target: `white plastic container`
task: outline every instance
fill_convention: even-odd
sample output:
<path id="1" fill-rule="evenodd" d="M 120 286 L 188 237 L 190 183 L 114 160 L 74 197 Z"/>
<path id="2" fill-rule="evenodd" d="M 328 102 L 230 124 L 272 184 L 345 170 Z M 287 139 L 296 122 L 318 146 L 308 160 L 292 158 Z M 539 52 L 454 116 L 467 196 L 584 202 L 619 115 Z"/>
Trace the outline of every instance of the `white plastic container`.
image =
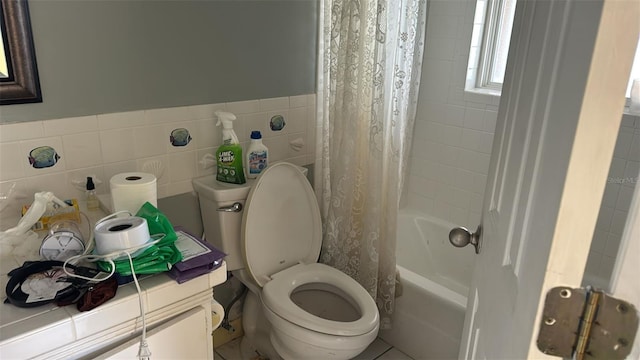
<path id="1" fill-rule="evenodd" d="M 262 142 L 262 137 L 260 131 L 251 131 L 251 142 L 248 148 L 246 159 L 246 178 L 255 178 L 263 172 L 268 167 L 268 149 Z"/>

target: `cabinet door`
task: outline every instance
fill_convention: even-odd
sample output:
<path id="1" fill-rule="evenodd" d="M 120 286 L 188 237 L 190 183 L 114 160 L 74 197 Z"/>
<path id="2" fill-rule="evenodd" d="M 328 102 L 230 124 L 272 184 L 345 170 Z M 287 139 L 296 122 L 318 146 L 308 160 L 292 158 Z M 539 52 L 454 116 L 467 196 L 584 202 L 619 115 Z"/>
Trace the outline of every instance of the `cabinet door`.
<path id="1" fill-rule="evenodd" d="M 147 331 L 147 343 L 152 354 L 151 359 L 205 359 L 212 358 L 212 345 L 211 334 L 207 333 L 207 316 L 210 316 L 203 307 L 199 306 L 177 316 L 170 320 Z M 140 335 L 130 340 L 97 356 L 96 359 L 136 359 L 139 349 Z"/>

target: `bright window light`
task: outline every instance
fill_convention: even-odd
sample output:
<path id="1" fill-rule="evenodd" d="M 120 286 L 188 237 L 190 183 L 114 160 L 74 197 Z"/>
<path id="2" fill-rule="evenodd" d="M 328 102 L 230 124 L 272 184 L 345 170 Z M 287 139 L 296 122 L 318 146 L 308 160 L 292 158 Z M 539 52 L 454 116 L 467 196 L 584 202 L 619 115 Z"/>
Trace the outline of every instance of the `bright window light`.
<path id="1" fill-rule="evenodd" d="M 476 11 L 474 19 L 474 31 L 472 39 L 467 78 L 467 90 L 486 91 L 496 94 L 500 92 L 503 83 L 516 5 L 516 0 L 477 0 Z M 626 92 L 626 97 L 630 98 L 630 90 L 633 79 L 640 79 L 640 42 L 636 51 L 630 78 Z"/>
<path id="2" fill-rule="evenodd" d="M 630 97 L 630 92 L 632 83 L 634 79 L 640 79 L 640 40 L 638 46 L 639 47 L 637 47 L 631 72 L 630 80 L 627 87 L 626 94 L 625 96 L 628 98 Z"/>
<path id="3" fill-rule="evenodd" d="M 496 7 L 492 14 L 493 22 L 491 32 L 487 34 L 485 41 L 492 43 L 484 45 L 488 49 L 492 49 L 485 58 L 486 64 L 483 64 L 485 78 L 481 85 L 484 86 L 491 86 L 495 84 L 499 88 L 503 82 L 509 48 L 510 39 L 513 25 L 515 10 L 516 0 L 498 0 L 493 2 L 492 6 Z"/>

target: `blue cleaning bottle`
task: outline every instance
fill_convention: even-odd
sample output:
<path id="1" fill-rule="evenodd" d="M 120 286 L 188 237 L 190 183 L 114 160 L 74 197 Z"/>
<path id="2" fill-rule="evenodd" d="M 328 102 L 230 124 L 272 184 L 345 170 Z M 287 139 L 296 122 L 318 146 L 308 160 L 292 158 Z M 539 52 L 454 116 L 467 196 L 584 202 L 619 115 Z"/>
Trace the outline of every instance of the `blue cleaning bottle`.
<path id="1" fill-rule="evenodd" d="M 268 149 L 262 142 L 262 137 L 260 131 L 251 131 L 251 142 L 248 149 L 246 157 L 246 174 L 247 178 L 256 178 L 268 167 Z"/>

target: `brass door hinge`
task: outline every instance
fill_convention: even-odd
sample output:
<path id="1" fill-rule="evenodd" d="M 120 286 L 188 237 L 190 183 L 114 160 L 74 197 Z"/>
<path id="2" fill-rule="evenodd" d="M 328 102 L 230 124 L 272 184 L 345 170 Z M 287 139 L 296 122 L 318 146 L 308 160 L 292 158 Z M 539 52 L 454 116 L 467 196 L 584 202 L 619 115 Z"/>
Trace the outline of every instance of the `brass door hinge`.
<path id="1" fill-rule="evenodd" d="M 588 288 L 555 287 L 547 293 L 537 341 L 538 348 L 545 354 L 567 358 L 584 359 L 625 359 L 631 351 L 639 322 L 638 313 L 632 304 L 612 297 L 601 291 Z"/>

